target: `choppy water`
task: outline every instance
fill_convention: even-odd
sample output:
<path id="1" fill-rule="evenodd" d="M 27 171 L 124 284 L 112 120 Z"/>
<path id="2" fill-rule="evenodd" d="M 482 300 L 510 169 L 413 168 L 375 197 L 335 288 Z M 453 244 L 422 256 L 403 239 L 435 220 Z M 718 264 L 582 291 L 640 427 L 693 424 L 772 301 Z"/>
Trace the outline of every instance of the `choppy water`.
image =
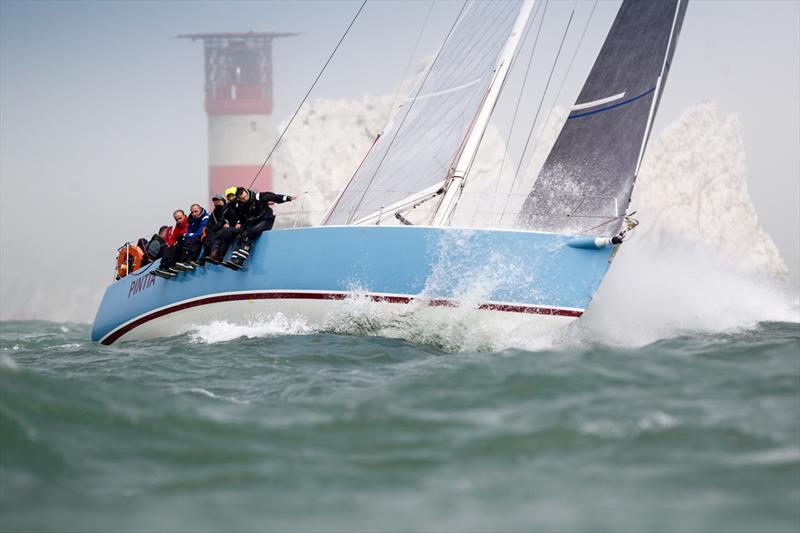
<path id="1" fill-rule="evenodd" d="M 207 330 L 183 337 L 105 347 L 88 342 L 88 325 L 5 321 L 0 324 L 0 528 L 4 530 L 89 531 L 253 531 L 257 530 L 500 531 L 558 530 L 679 531 L 798 531 L 800 520 L 800 324 L 775 322 L 721 332 L 675 336 L 637 347 L 615 347 L 584 342 L 531 351 L 519 349 L 452 352 L 403 340 L 257 328 L 232 341 Z"/>

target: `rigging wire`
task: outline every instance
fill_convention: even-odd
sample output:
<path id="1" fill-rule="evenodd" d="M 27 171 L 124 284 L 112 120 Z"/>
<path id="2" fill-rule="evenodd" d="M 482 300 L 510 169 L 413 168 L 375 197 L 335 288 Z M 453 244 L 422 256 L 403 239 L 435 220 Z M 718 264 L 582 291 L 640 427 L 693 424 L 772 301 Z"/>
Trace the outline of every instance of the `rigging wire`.
<path id="1" fill-rule="evenodd" d="M 581 45 L 586 34 L 593 15 L 598 4 L 599 0 L 595 0 L 595 1 L 575 50 L 553 101 L 554 105 L 550 109 L 543 123 L 547 124 L 553 112 L 555 103 L 557 102 L 563 89 L 572 67 Z M 534 143 L 533 152 L 534 154 L 543 133 L 541 130 Z"/>
<path id="2" fill-rule="evenodd" d="M 415 56 L 422 36 L 427 26 L 434 6 L 435 0 L 431 0 L 429 8 L 425 19 L 417 37 L 402 76 L 388 113 L 387 117 L 384 121 L 384 129 L 393 115 L 403 83 L 406 79 L 407 74 Z"/>
<path id="3" fill-rule="evenodd" d="M 439 48 L 430 66 L 427 70 L 417 89 L 416 93 L 411 101 L 408 110 L 394 132 L 394 134 L 376 168 L 361 197 L 348 218 L 346 223 L 349 224 L 352 220 L 370 188 L 382 165 L 389 153 L 402 127 L 410 113 L 428 77 L 440 56 L 442 50 L 444 46 Z M 467 0 L 464 1 L 456 17 L 443 42 L 445 44 L 450 37 L 462 15 L 467 4 Z"/>
<path id="4" fill-rule="evenodd" d="M 599 2 L 599 0 L 595 0 L 595 1 L 586 22 L 582 33 L 579 39 L 574 52 L 558 90 L 556 96 L 556 100 L 558 99 L 565 84 L 567 78 L 576 58 L 586 34 L 589 26 Z"/>
<path id="5" fill-rule="evenodd" d="M 573 8 L 563 34 L 561 42 L 555 58 L 541 98 L 530 130 L 520 158 L 520 167 L 516 168 L 509 193 L 506 199 L 506 203 L 503 210 L 504 213 L 510 197 L 510 193 L 513 189 L 519 174 L 519 169 L 522 165 L 532 135 L 546 94 L 548 89 L 567 35 L 575 12 Z"/>
<path id="6" fill-rule="evenodd" d="M 575 49 L 566 70 L 556 95 L 553 100 L 554 104 L 550 109 L 543 123 L 546 125 L 549 121 L 554 110 L 554 105 L 558 100 L 568 78 L 578 53 L 585 37 L 599 1 L 595 0 Z M 535 140 L 533 149 L 534 154 L 544 133 L 542 129 Z M 508 199 L 513 192 L 513 183 L 512 187 L 509 191 L 505 205 L 500 218 L 502 220 L 505 214 L 508 202 Z M 522 168 L 523 160 L 520 159 L 519 168 Z M 575 5 L 577 6 L 577 0 Z"/>
<path id="7" fill-rule="evenodd" d="M 323 66 L 292 116 L 274 144 L 267 156 L 247 188 L 251 188 L 267 164 L 302 107 L 319 80 L 352 27 L 356 20 L 363 10 L 368 0 L 364 0 L 345 31 Z"/>
<path id="8" fill-rule="evenodd" d="M 497 193 L 510 142 L 512 138 L 522 96 L 526 86 L 528 77 L 537 46 L 544 19 L 546 13 L 549 0 L 545 0 L 539 24 L 530 55 L 521 87 L 518 96 L 508 136 L 508 141 L 505 145 L 500 167 L 497 178 L 495 181 L 495 196 Z M 528 30 L 532 27 L 529 25 Z M 528 33 L 525 37 L 527 40 Z M 514 61 L 516 64 L 516 56 Z M 538 13 L 533 16 L 535 17 Z"/>

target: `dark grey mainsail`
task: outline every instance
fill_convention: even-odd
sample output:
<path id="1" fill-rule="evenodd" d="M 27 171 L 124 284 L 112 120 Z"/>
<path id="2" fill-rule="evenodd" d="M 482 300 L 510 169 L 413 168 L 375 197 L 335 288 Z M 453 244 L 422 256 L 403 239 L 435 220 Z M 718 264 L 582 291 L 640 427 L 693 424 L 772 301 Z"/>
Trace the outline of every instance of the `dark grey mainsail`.
<path id="1" fill-rule="evenodd" d="M 590 74 L 519 215 L 518 226 L 529 229 L 573 234 L 612 235 L 618 231 L 627 207 L 653 120 L 669 69 L 688 0 L 624 0 Z"/>

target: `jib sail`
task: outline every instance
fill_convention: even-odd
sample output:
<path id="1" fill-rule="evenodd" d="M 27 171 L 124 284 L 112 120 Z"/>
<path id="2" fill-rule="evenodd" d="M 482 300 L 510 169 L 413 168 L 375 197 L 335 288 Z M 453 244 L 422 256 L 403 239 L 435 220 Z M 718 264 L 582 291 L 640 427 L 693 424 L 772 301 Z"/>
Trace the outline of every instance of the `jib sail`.
<path id="1" fill-rule="evenodd" d="M 352 224 L 388 206 L 432 187 L 436 189 L 443 184 L 491 84 L 493 72 L 523 3 L 518 1 L 500 2 L 469 1 L 429 69 L 405 101 L 389 127 L 378 140 L 332 208 L 323 224 Z"/>

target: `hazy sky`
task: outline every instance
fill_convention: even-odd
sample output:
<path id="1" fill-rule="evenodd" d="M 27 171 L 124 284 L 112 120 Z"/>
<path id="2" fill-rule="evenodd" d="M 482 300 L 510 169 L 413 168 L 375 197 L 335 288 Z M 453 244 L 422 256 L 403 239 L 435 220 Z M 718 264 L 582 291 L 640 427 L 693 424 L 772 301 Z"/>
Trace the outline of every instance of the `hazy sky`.
<path id="1" fill-rule="evenodd" d="M 205 199 L 207 178 L 207 127 L 203 104 L 203 56 L 201 44 L 172 38 L 181 33 L 235 31 L 298 32 L 302 35 L 274 43 L 275 125 L 291 114 L 361 2 L 0 2 L 0 7 L 0 285 L 3 319 L 32 302 L 19 296 L 34 291 L 64 295 L 76 288 L 92 294 L 110 282 L 114 249 L 125 240 L 147 234 L 168 221 L 172 209 Z M 692 103 L 714 101 L 722 115 L 738 114 L 744 127 L 749 189 L 764 227 L 777 243 L 797 285 L 800 251 L 800 1 L 705 1 L 693 0 L 689 6 L 674 63 L 654 128 L 655 135 Z M 369 3 L 312 97 L 359 99 L 365 94 L 394 94 L 430 5 L 429 1 Z M 561 98 L 563 105 L 572 103 L 620 3 L 616 1 L 600 2 Z M 578 6 L 566 47 L 570 54 L 593 2 L 552 2 L 540 46 L 552 46 L 559 39 L 570 10 Z M 461 3 L 437 1 L 414 61 L 428 55 L 439 45 Z M 538 101 L 527 101 L 521 111 L 530 113 Z M 538 65 L 540 74 L 550 67 Z"/>

